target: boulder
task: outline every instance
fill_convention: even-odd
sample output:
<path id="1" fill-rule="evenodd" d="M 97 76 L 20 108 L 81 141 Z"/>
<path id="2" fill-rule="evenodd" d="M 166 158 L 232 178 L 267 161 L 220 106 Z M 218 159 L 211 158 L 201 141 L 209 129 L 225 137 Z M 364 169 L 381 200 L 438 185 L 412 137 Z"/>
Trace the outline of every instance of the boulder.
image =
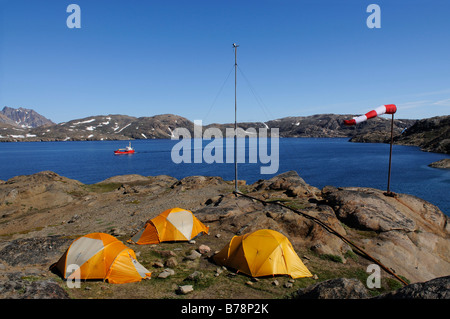
<path id="1" fill-rule="evenodd" d="M 176 257 L 169 257 L 165 262 L 165 266 L 171 268 L 177 267 L 176 266 L 178 265 L 178 261 L 177 261 Z"/>
<path id="2" fill-rule="evenodd" d="M 204 276 L 205 275 L 201 272 L 199 271 L 194 271 L 193 273 L 188 276 L 185 280 L 187 280 L 197 282 L 201 280 Z"/>
<path id="3" fill-rule="evenodd" d="M 176 292 L 179 294 L 183 294 L 184 295 L 189 293 L 193 291 L 194 290 L 192 285 L 181 285 L 183 286 L 179 286 Z"/>
<path id="4" fill-rule="evenodd" d="M 425 282 L 411 284 L 407 286 L 401 288 L 395 291 L 378 296 L 374 299 L 450 299 L 450 275 L 445 277 L 435 278 L 435 279 Z"/>
<path id="5" fill-rule="evenodd" d="M 386 197 L 380 190 L 356 188 L 337 188 L 328 186 L 323 189 L 324 196 L 328 202 L 329 206 L 333 207 L 339 220 L 344 222 L 351 227 L 363 230 L 386 231 L 395 230 L 414 231 L 416 228 L 416 222 L 402 210 L 399 209 L 399 205 L 394 198 Z"/>
<path id="6" fill-rule="evenodd" d="M 35 280 L 27 280 L 28 277 L 23 273 L 19 272 L 15 272 L 11 273 L 8 273 L 0 279 L 0 299 L 69 299 L 69 296 L 65 290 L 55 282 L 48 280 L 43 280 L 36 277 Z"/>
<path id="7" fill-rule="evenodd" d="M 447 275 L 450 268 L 450 233 L 448 225 L 448 218 L 435 206 L 426 201 L 411 195 L 399 194 L 392 196 L 386 196 L 383 191 L 369 188 L 358 188 L 354 187 L 338 188 L 328 186 L 323 189 L 323 197 L 329 206 L 333 208 L 338 219 L 350 227 L 365 231 L 370 231 L 372 235 L 365 236 L 358 234 L 356 242 L 363 246 L 376 258 L 412 282 L 420 282 Z"/>
<path id="8" fill-rule="evenodd" d="M 203 244 L 199 246 L 198 251 L 202 254 L 208 254 L 211 250 L 212 249 L 208 246 Z"/>
<path id="9" fill-rule="evenodd" d="M 297 196 L 302 197 L 315 197 L 320 195 L 320 190 L 315 187 L 309 185 L 300 177 L 296 171 L 289 171 L 278 175 L 268 180 L 261 180 L 257 182 L 252 185 L 258 191 L 262 190 L 266 190 L 285 191 L 286 195 L 293 197 Z"/>
<path id="10" fill-rule="evenodd" d="M 369 298 L 368 292 L 364 285 L 357 279 L 338 278 L 324 281 L 298 290 L 298 291 L 291 296 L 295 299 L 364 299 Z"/>
<path id="11" fill-rule="evenodd" d="M 17 176 L 10 179 L 7 182 L 0 184 L 0 207 L 4 205 L 8 207 L 30 207 L 38 210 L 44 208 L 63 206 L 73 202 L 75 197 L 72 194 L 83 192 L 82 186 L 83 184 L 78 181 L 67 178 L 50 171 L 44 171 L 34 174 Z"/>
<path id="12" fill-rule="evenodd" d="M 56 262 L 69 246 L 73 240 L 66 238 L 63 236 L 50 236 L 48 237 L 26 238 L 13 240 L 0 249 L 0 260 L 11 266 L 25 265 L 46 264 Z"/>
<path id="13" fill-rule="evenodd" d="M 188 254 L 185 258 L 189 260 L 195 260 L 201 257 L 202 255 L 198 252 L 196 250 L 192 250 L 189 255 Z"/>
<path id="14" fill-rule="evenodd" d="M 163 270 L 158 276 L 158 278 L 160 278 L 164 279 L 175 274 L 175 271 L 173 269 L 167 268 Z"/>

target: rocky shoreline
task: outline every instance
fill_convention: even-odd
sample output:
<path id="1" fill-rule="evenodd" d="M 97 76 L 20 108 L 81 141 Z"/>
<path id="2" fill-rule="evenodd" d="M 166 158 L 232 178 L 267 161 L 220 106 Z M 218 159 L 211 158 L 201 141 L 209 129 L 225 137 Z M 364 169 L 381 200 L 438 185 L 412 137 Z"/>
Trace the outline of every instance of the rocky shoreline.
<path id="1" fill-rule="evenodd" d="M 132 175 L 116 176 L 91 186 L 47 171 L 27 176 L 17 176 L 0 184 L 0 298 L 72 298 L 76 299 L 195 298 L 219 299 L 248 298 L 264 299 L 279 298 L 415 298 L 448 299 L 450 279 L 450 219 L 435 206 L 419 198 L 404 194 L 386 197 L 380 189 L 326 186 L 322 190 L 309 185 L 294 171 L 286 172 L 267 180 L 261 180 L 249 185 L 240 180 L 240 192 L 264 200 L 266 204 L 233 194 L 233 182 L 218 177 L 192 176 L 178 180 L 169 176 L 148 176 Z M 152 271 L 152 279 L 137 283 L 117 285 L 100 282 L 83 282 L 80 289 L 69 289 L 59 275 L 49 270 L 50 265 L 57 261 L 74 239 L 91 232 L 104 232 L 115 236 L 125 242 L 149 219 L 171 207 L 182 207 L 190 210 L 210 228 L 210 234 L 199 237 L 189 243 L 162 243 L 158 245 L 129 245 L 137 254 L 140 263 Z M 313 274 L 314 278 L 291 279 L 285 276 L 253 279 L 232 269 L 224 269 L 215 264 L 211 257 L 235 235 L 240 235 L 262 228 L 274 229 L 288 237 L 297 253 Z M 312 220 L 270 202 L 278 202 L 318 219 L 360 246 L 410 284 L 406 287 L 382 270 L 381 288 L 367 288 L 366 281 L 369 275 L 367 268 L 372 262 L 339 238 Z M 184 296 L 182 286 L 192 286 Z M 158 276 L 164 272 L 168 275 L 164 278 Z"/>
<path id="2" fill-rule="evenodd" d="M 450 115 L 442 116 L 419 120 L 409 127 L 405 125 L 405 129 L 399 130 L 397 126 L 394 126 L 394 144 L 417 146 L 423 151 L 439 153 L 450 154 Z M 390 130 L 385 129 L 383 130 L 373 130 L 355 134 L 350 140 L 351 142 L 374 143 L 390 143 Z"/>
<path id="3" fill-rule="evenodd" d="M 429 166 L 434 168 L 449 169 L 450 169 L 450 158 L 446 158 L 432 163 L 427 166 Z"/>

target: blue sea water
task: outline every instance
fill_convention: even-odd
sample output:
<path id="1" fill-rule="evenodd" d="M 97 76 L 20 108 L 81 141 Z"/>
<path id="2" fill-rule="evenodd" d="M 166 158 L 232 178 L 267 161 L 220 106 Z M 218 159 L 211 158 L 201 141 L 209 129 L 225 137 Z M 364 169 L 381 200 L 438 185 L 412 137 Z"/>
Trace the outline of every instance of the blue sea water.
<path id="1" fill-rule="evenodd" d="M 113 150 L 129 145 L 127 141 L 33 142 L 0 143 L 0 179 L 5 180 L 18 175 L 27 175 L 46 170 L 50 170 L 69 178 L 75 179 L 87 184 L 99 182 L 115 175 L 132 174 L 151 176 L 165 174 L 179 179 L 194 175 L 220 176 L 226 180 L 234 180 L 234 163 L 185 163 L 175 164 L 171 157 L 172 147 L 179 141 L 165 140 L 132 140 L 132 146 L 136 149 L 136 153 L 131 155 L 114 155 Z M 265 179 L 290 170 L 295 170 L 308 184 L 321 188 L 327 185 L 342 186 L 371 187 L 386 190 L 387 184 L 389 145 L 385 144 L 351 143 L 345 138 L 281 138 L 279 142 L 279 167 L 276 173 L 268 175 L 261 174 L 260 168 L 270 164 L 248 163 L 248 154 L 257 149 L 246 144 L 246 163 L 238 164 L 238 179 L 246 180 L 249 185 L 259 179 Z M 418 147 L 394 145 L 393 149 L 391 183 L 391 191 L 415 195 L 437 205 L 445 214 L 450 215 L 450 170 L 431 168 L 426 165 L 449 156 L 444 154 L 422 152 Z M 210 141 L 203 141 L 204 147 Z M 226 149 L 224 149 L 224 162 L 226 157 Z"/>

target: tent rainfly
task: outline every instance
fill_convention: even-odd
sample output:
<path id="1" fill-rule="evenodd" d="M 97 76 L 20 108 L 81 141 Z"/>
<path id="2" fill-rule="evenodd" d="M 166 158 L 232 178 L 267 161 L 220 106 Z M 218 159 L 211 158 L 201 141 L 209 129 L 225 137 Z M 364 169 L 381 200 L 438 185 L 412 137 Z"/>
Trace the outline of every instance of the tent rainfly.
<path id="1" fill-rule="evenodd" d="M 168 241 L 188 241 L 202 233 L 207 234 L 210 229 L 202 223 L 195 217 L 191 211 L 180 208 L 173 208 L 165 211 L 154 218 L 147 221 L 143 229 L 136 233 L 128 242 L 138 244 L 155 244 Z"/>
<path id="2" fill-rule="evenodd" d="M 240 236 L 234 236 L 226 246 L 213 257 L 214 260 L 217 264 L 233 268 L 250 276 L 255 277 L 284 274 L 289 275 L 293 278 L 308 277 L 312 277 L 311 273 L 303 263 L 296 253 L 287 237 L 276 231 L 267 229 L 262 229 L 251 233 Z"/>

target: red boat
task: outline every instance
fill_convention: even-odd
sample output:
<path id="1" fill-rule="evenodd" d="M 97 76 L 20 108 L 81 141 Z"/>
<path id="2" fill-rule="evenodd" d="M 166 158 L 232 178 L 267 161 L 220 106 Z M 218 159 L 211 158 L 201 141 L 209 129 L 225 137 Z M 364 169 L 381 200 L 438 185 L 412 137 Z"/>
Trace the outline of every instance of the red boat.
<path id="1" fill-rule="evenodd" d="M 120 154 L 131 154 L 135 153 L 135 151 L 131 146 L 131 142 L 129 142 L 129 146 L 125 147 L 127 148 L 115 150 L 114 153 L 115 154 L 119 155 Z"/>

